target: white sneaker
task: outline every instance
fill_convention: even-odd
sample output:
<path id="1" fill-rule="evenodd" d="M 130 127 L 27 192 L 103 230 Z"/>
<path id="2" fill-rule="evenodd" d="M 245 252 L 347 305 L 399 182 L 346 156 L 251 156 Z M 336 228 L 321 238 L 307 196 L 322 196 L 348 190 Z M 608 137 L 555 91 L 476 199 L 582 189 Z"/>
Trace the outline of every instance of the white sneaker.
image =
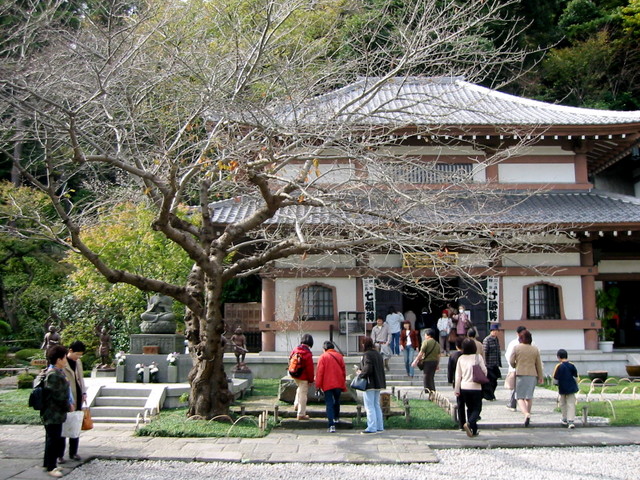
<path id="1" fill-rule="evenodd" d="M 335 426 L 331 426 L 330 428 L 329 426 L 328 433 L 336 433 L 336 430 Z"/>
<path id="2" fill-rule="evenodd" d="M 63 477 L 63 473 L 62 472 L 59 468 L 56 468 L 52 470 L 47 472 L 48 475 L 53 477 L 58 478 Z"/>
<path id="3" fill-rule="evenodd" d="M 575 424 L 572 422 L 569 423 L 567 428 L 569 429 L 573 429 L 575 428 Z"/>

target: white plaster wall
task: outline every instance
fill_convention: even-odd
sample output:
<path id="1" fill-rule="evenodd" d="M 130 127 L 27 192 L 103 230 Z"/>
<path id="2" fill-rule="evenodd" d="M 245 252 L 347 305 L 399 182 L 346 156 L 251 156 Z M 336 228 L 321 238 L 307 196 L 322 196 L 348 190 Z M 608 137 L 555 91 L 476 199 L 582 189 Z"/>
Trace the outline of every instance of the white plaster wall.
<path id="1" fill-rule="evenodd" d="M 291 321 L 291 330 L 287 331 L 276 332 L 276 351 L 289 351 L 299 343 L 300 336 L 304 333 L 311 333 L 314 338 L 314 350 L 322 351 L 321 346 L 323 341 L 329 339 L 329 331 L 317 332 L 313 330 L 313 321 L 305 322 L 293 322 L 293 315 L 295 311 L 296 288 L 314 282 L 319 282 L 326 285 L 334 286 L 336 290 L 337 311 L 356 311 L 356 280 L 345 278 L 314 278 L 304 277 L 302 278 L 291 278 L 277 279 L 275 283 L 276 307 L 275 317 L 276 321 Z M 336 341 L 342 348 L 337 331 L 334 331 Z M 346 341 L 343 346 L 346 347 Z"/>
<path id="2" fill-rule="evenodd" d="M 317 167 L 312 168 L 309 175 L 310 179 L 322 184 L 338 184 L 347 181 L 355 176 L 356 171 L 354 166 L 350 161 L 330 162 L 319 157 L 320 162 Z M 291 163 L 278 172 L 278 176 L 287 180 L 291 180 L 297 177 L 302 169 L 303 165 L 299 163 Z"/>
<path id="3" fill-rule="evenodd" d="M 341 268 L 351 268 L 355 267 L 355 258 L 349 255 L 331 254 L 325 254 L 321 255 L 310 255 L 303 259 L 301 256 L 294 256 L 274 262 L 277 268 L 300 268 L 309 267 L 326 269 Z"/>
<path id="4" fill-rule="evenodd" d="M 499 183 L 538 183 L 542 184 L 549 183 L 575 183 L 575 168 L 573 163 L 557 164 L 547 163 L 543 164 L 529 163 L 507 164 L 505 163 L 498 166 Z"/>
<path id="5" fill-rule="evenodd" d="M 555 352 L 561 348 L 568 350 L 584 350 L 585 346 L 584 341 L 584 335 L 582 330 L 537 330 L 535 326 L 535 321 L 530 321 L 522 324 L 531 331 L 534 344 L 542 351 L 550 351 Z M 507 344 L 516 337 L 515 331 L 505 331 L 505 337 Z M 548 370 L 553 368 L 555 362 L 551 365 L 545 362 L 545 373 L 552 373 Z"/>
<path id="6" fill-rule="evenodd" d="M 387 255 L 371 255 L 369 263 L 372 268 L 396 268 L 402 266 L 402 256 L 398 254 L 391 254 Z"/>
<path id="7" fill-rule="evenodd" d="M 523 288 L 527 285 L 542 281 L 556 286 L 561 287 L 562 299 L 566 319 L 583 320 L 582 297 L 582 291 L 581 280 L 579 276 L 556 277 L 540 277 L 526 276 L 524 277 L 503 277 L 502 281 L 503 289 L 503 302 L 504 320 L 521 320 L 523 313 L 523 301 L 524 299 Z"/>
<path id="8" fill-rule="evenodd" d="M 542 253 L 513 254 L 503 255 L 503 266 L 580 266 L 580 255 L 577 253 L 556 253 L 558 254 Z"/>
<path id="9" fill-rule="evenodd" d="M 635 273 L 640 272 L 640 261 L 636 260 L 606 260 L 599 262 L 598 267 L 599 273 Z"/>
<path id="10" fill-rule="evenodd" d="M 319 332 L 310 330 L 308 331 L 298 331 L 282 332 L 276 333 L 276 342 L 275 346 L 276 352 L 290 352 L 293 348 L 299 344 L 302 334 L 309 333 L 313 336 L 314 344 L 312 351 L 314 355 L 314 362 L 317 363 L 317 357 L 323 352 L 322 347 L 323 341 L 330 340 L 328 331 Z M 347 349 L 347 339 L 346 335 L 342 335 L 334 331 L 333 341 L 345 355 L 348 354 L 353 355 L 358 353 L 358 338 L 355 336 L 349 336 L 348 341 L 349 346 Z M 347 373 L 351 372 L 351 365 L 347 365 Z"/>

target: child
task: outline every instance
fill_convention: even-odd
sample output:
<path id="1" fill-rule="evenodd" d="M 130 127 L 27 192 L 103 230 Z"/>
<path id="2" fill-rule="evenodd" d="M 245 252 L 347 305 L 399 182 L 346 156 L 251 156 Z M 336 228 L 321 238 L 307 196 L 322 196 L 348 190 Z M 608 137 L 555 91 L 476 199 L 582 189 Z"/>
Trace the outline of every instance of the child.
<path id="1" fill-rule="evenodd" d="M 233 347 L 233 351 L 236 357 L 237 366 L 245 361 L 246 354 L 248 351 L 246 347 L 246 338 L 241 328 L 237 327 L 234 334 L 230 340 Z"/>
<path id="2" fill-rule="evenodd" d="M 559 395 L 559 399 L 562 416 L 561 425 L 571 429 L 575 428 L 574 422 L 575 418 L 576 398 L 576 394 L 579 390 L 577 382 L 578 373 L 576 367 L 568 361 L 568 355 L 567 351 L 563 349 L 558 349 L 557 356 L 559 362 L 556 366 L 553 373 L 554 383 L 558 385 Z"/>

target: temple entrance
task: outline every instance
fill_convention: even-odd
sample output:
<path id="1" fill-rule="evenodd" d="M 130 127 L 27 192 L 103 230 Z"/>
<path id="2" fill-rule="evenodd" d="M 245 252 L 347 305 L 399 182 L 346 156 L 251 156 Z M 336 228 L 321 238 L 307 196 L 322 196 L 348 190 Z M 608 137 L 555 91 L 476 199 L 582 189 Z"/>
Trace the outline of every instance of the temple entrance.
<path id="1" fill-rule="evenodd" d="M 408 311 L 412 311 L 418 316 L 423 314 L 426 319 L 427 327 L 435 326 L 438 319 L 449 302 L 456 310 L 459 304 L 464 304 L 466 309 L 470 312 L 471 319 L 478 332 L 479 338 L 483 338 L 488 333 L 486 297 L 478 292 L 476 286 L 470 284 L 458 277 L 451 278 L 424 279 L 428 284 L 429 289 L 434 292 L 433 296 L 416 288 L 396 283 L 398 288 L 390 289 L 376 289 L 376 315 L 385 318 L 391 306 L 396 307 L 404 314 Z M 484 289 L 486 282 L 483 280 L 481 284 Z"/>
<path id="2" fill-rule="evenodd" d="M 620 290 L 620 294 L 618 298 L 618 310 L 619 320 L 616 326 L 615 347 L 640 347 L 640 303 L 637 299 L 637 295 L 640 290 L 640 281 L 605 281 L 604 284 L 605 289 L 616 287 Z"/>

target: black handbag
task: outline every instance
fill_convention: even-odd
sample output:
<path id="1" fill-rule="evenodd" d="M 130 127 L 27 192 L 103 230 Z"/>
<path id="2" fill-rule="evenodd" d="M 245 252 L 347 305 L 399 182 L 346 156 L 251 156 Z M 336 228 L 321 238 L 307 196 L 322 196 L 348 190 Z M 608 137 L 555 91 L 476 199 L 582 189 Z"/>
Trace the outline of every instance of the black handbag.
<path id="1" fill-rule="evenodd" d="M 358 376 L 355 376 L 352 380 L 350 384 L 350 387 L 356 390 L 366 391 L 367 382 L 366 378 Z"/>

